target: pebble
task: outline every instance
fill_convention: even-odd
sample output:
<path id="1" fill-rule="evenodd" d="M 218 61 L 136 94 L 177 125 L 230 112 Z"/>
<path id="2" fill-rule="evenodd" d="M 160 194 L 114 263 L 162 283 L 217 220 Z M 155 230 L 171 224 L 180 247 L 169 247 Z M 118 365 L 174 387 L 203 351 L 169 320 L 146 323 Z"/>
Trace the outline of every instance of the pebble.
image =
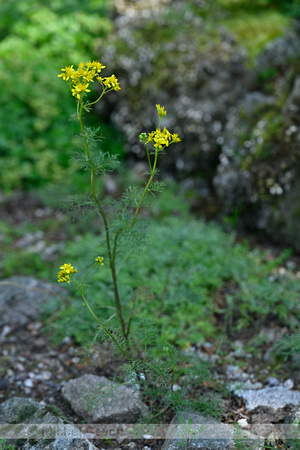
<path id="1" fill-rule="evenodd" d="M 74 357 L 73 359 L 72 357 L 72 361 L 75 365 L 76 364 L 80 362 L 80 358 L 78 357 Z"/>
<path id="2" fill-rule="evenodd" d="M 85 433 L 86 438 L 90 440 L 97 438 L 95 437 L 97 436 L 93 433 Z"/>
<path id="3" fill-rule="evenodd" d="M 131 450 L 134 450 L 137 446 L 138 445 L 134 442 L 130 442 L 127 447 Z"/>
<path id="4" fill-rule="evenodd" d="M 241 368 L 237 366 L 229 365 L 226 368 L 226 374 L 229 379 L 240 381 L 245 381 L 250 377 L 244 372 L 243 372 Z"/>
<path id="5" fill-rule="evenodd" d="M 279 386 L 280 383 L 279 382 L 275 377 L 268 377 L 267 381 L 270 388 L 271 387 Z"/>
<path id="6" fill-rule="evenodd" d="M 35 378 L 38 380 L 43 381 L 47 381 L 51 379 L 52 377 L 52 373 L 49 371 L 42 371 L 42 372 L 36 375 Z"/>
<path id="7" fill-rule="evenodd" d="M 2 340 L 4 338 L 10 333 L 12 329 L 9 325 L 5 325 L 2 330 L 1 335 Z"/>
<path id="8" fill-rule="evenodd" d="M 29 378 L 24 381 L 24 386 L 31 389 L 32 387 L 33 389 L 34 384 L 32 380 L 32 379 Z"/>
<path id="9" fill-rule="evenodd" d="M 47 343 L 47 341 L 43 338 L 39 338 L 35 339 L 33 343 L 33 347 L 37 350 L 40 350 L 46 347 Z"/>
<path id="10" fill-rule="evenodd" d="M 293 389 L 294 385 L 294 381 L 292 379 L 288 379 L 284 382 L 283 386 L 288 389 Z"/>
<path id="11" fill-rule="evenodd" d="M 243 428 L 247 428 L 249 425 L 247 421 L 247 419 L 243 418 L 241 419 L 240 419 L 237 421 L 239 425 Z"/>

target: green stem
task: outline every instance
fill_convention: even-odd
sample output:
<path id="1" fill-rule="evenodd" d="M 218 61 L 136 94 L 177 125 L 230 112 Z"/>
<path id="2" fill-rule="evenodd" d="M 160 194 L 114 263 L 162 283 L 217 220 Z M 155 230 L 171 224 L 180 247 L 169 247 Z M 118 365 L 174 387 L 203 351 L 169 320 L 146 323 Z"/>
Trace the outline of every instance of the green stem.
<path id="1" fill-rule="evenodd" d="M 146 149 L 148 161 L 150 170 L 150 173 L 152 173 L 152 169 L 150 157 L 148 149 L 148 146 L 146 142 Z"/>
<path id="2" fill-rule="evenodd" d="M 126 328 L 125 323 L 123 317 L 120 299 L 118 289 L 116 272 L 115 265 L 115 261 L 111 249 L 109 229 L 108 223 L 104 212 L 100 204 L 95 191 L 94 182 L 94 178 L 95 170 L 92 163 L 90 156 L 87 139 L 82 120 L 83 106 L 83 101 L 81 98 L 79 108 L 79 119 L 80 127 L 84 142 L 85 151 L 90 164 L 91 172 L 91 182 L 90 180 L 92 196 L 97 207 L 98 211 L 102 218 L 104 225 L 106 237 L 106 241 L 110 266 L 112 277 L 114 289 L 114 294 L 116 309 L 120 322 L 122 330 L 122 334 L 125 339 L 126 337 Z M 101 95 L 97 101 L 105 94 L 105 88 Z M 89 106 L 96 102 L 94 102 L 87 105 Z"/>
<path id="3" fill-rule="evenodd" d="M 173 356 L 171 351 L 169 351 L 169 355 L 172 363 L 172 378 L 171 387 L 171 391 L 173 391 L 173 387 L 175 383 L 175 374 L 174 361 Z"/>
<path id="4" fill-rule="evenodd" d="M 85 304 L 89 311 L 96 320 L 109 336 L 113 341 L 124 356 L 130 360 L 132 360 L 132 359 L 120 345 L 116 338 L 113 335 L 108 329 L 102 321 L 98 318 L 89 305 L 86 299 L 82 289 L 82 286 L 83 280 L 80 285 L 76 282 L 74 278 L 72 278 L 75 283 L 77 286 L 80 292 Z"/>
<path id="5" fill-rule="evenodd" d="M 145 196 L 148 191 L 150 185 L 154 176 L 156 168 L 158 156 L 158 149 L 156 149 L 155 152 L 155 159 L 153 164 L 153 168 L 151 172 L 151 175 L 143 193 L 137 206 L 135 214 L 132 222 L 130 226 L 131 229 L 134 225 L 138 215 L 139 210 Z"/>
<path id="6" fill-rule="evenodd" d="M 81 288 L 83 285 L 84 281 L 88 275 L 91 271 L 98 263 L 94 263 L 92 267 L 88 270 L 81 282 L 79 286 Z"/>
<path id="7" fill-rule="evenodd" d="M 101 100 L 102 96 L 107 92 L 105 88 L 102 85 L 102 90 L 103 88 L 102 92 L 97 100 L 93 102 L 91 102 L 84 106 L 88 107 L 96 103 Z"/>

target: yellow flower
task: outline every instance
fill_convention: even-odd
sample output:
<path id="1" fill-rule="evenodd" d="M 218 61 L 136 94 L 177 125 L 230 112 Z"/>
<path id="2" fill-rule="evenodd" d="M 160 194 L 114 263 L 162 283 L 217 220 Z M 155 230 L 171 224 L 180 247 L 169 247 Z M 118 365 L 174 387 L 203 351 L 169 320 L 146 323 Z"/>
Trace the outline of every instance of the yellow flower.
<path id="1" fill-rule="evenodd" d="M 68 81 L 71 76 L 72 78 L 72 74 L 74 73 L 73 65 L 71 66 L 66 66 L 65 68 L 61 69 L 62 72 L 66 72 L 58 75 L 58 77 L 62 77 L 64 81 Z"/>
<path id="2" fill-rule="evenodd" d="M 118 79 L 114 76 L 116 75 L 111 75 L 113 76 L 107 77 L 102 79 L 102 83 L 103 83 L 105 87 L 112 89 L 113 89 L 116 91 L 120 90 L 121 89 L 119 86 Z"/>
<path id="3" fill-rule="evenodd" d="M 81 83 L 77 83 L 79 84 L 75 84 L 71 91 L 72 91 L 72 95 L 77 97 L 79 99 L 87 92 L 91 92 L 89 91 L 91 90 L 87 89 L 89 85 L 88 83 L 85 84 Z"/>
<path id="4" fill-rule="evenodd" d="M 67 282 L 69 285 L 70 283 L 70 276 L 72 277 L 73 274 L 77 272 L 77 268 L 76 270 L 70 263 L 67 263 L 61 266 L 60 267 L 61 270 L 58 273 L 58 282 Z"/>
<path id="5" fill-rule="evenodd" d="M 96 70 L 92 70 L 90 71 L 86 71 L 85 76 L 84 74 L 83 79 L 89 82 L 93 82 L 93 78 L 94 78 L 96 74 Z"/>
<path id="6" fill-rule="evenodd" d="M 85 93 L 90 91 L 88 88 L 90 83 L 95 81 L 93 80 L 97 75 L 97 79 L 103 86 L 105 92 L 112 90 L 118 91 L 120 88 L 118 80 L 114 75 L 104 78 L 99 77 L 98 75 L 105 66 L 97 61 L 89 61 L 85 63 L 80 61 L 77 70 L 74 70 L 73 66 L 68 66 L 60 70 L 63 72 L 58 76 L 63 78 L 63 80 L 69 81 L 69 85 L 73 96 L 77 97 L 78 100 L 82 99 Z"/>
<path id="7" fill-rule="evenodd" d="M 179 134 L 172 134 L 172 143 L 176 143 L 181 142 L 181 140 L 178 135 Z"/>
<path id="8" fill-rule="evenodd" d="M 95 258 L 95 262 L 102 266 L 105 264 L 103 262 L 104 258 L 99 256 Z"/>
<path id="9" fill-rule="evenodd" d="M 158 116 L 162 119 L 167 113 L 164 109 L 164 107 L 159 105 L 158 103 L 156 106 L 158 114 Z"/>
<path id="10" fill-rule="evenodd" d="M 163 131 L 162 131 L 158 128 L 155 130 L 157 131 L 153 131 L 148 134 L 148 137 L 147 142 L 148 142 L 152 143 L 154 147 L 160 150 L 164 148 L 169 146 L 170 144 L 180 142 L 180 140 L 178 136 L 178 134 L 171 134 L 165 127 Z"/>
<path id="11" fill-rule="evenodd" d="M 92 64 L 92 66 L 98 71 L 96 72 L 100 72 L 103 68 L 107 67 L 101 64 L 101 63 L 97 61 L 93 61 Z"/>

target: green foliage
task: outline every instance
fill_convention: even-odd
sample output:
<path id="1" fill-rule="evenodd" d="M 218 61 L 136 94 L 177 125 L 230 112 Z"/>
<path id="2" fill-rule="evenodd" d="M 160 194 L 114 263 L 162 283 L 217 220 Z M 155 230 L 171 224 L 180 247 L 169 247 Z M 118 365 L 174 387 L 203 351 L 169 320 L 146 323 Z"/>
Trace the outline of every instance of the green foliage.
<path id="1" fill-rule="evenodd" d="M 200 412 L 204 415 L 214 417 L 219 420 L 221 420 L 224 409 L 222 405 L 222 397 L 219 393 L 211 392 L 207 394 L 203 394 L 199 395 L 193 403 L 196 410 Z"/>
<path id="2" fill-rule="evenodd" d="M 16 449 L 15 446 L 10 444 L 11 445 L 6 445 L 6 442 L 8 442 L 4 439 L 0 438 L 0 450 L 14 450 Z"/>
<path id="3" fill-rule="evenodd" d="M 20 251 L 15 253 L 6 253 L 3 258 L 3 261 L 1 261 L 1 268 L 4 277 L 9 277 L 17 273 L 20 275 L 30 275 L 34 274 L 34 276 L 46 279 L 49 273 L 50 263 L 44 261 L 40 253 L 32 253 L 25 250 Z"/>
<path id="4" fill-rule="evenodd" d="M 234 234 L 227 235 L 216 225 L 178 217 L 161 219 L 159 224 L 148 221 L 148 242 L 142 244 L 137 255 L 133 254 L 133 248 L 124 244 L 120 250 L 117 271 L 127 319 L 134 307 L 136 320 L 132 319 L 131 325 L 134 333 L 139 333 L 139 329 L 145 330 L 140 321 L 150 317 L 157 325 L 157 332 L 163 341 L 169 341 L 184 347 L 215 335 L 215 313 L 224 314 L 226 320 L 239 328 L 252 325 L 255 321 L 263 322 L 270 318 L 291 327 L 290 315 L 299 316 L 299 285 L 294 281 L 281 276 L 276 282 L 268 277 L 271 270 L 286 258 L 287 254 L 270 263 L 262 263 L 262 255 L 258 252 L 250 253 L 247 245 L 234 245 Z M 92 338 L 96 325 L 81 308 L 82 302 L 75 290 L 75 296 L 71 306 L 60 304 L 60 310 L 57 314 L 55 327 L 61 338 L 67 334 L 76 336 L 79 342 Z M 112 285 L 110 279 L 107 264 L 101 270 L 90 273 L 87 294 L 96 313 L 105 318 L 109 318 L 113 313 Z M 80 261 L 80 266 L 75 266 L 82 274 L 98 254 L 105 256 L 103 236 L 95 243 L 95 235 L 85 234 L 80 241 L 68 243 L 66 250 L 66 256 L 68 261 Z M 228 283 L 236 285 L 236 293 L 227 295 L 227 311 L 219 309 L 212 300 L 215 291 Z"/>
<path id="5" fill-rule="evenodd" d="M 284 358 L 285 361 L 292 361 L 295 356 L 297 358 L 300 354 L 300 333 L 299 331 L 292 334 L 284 337 L 279 341 L 277 343 L 275 347 L 280 355 Z"/>
<path id="6" fill-rule="evenodd" d="M 182 447 L 184 447 L 187 449 L 189 448 L 189 444 L 191 439 L 195 438 L 197 434 L 199 434 L 204 428 L 204 426 L 201 426 L 196 429 L 193 426 L 192 418 L 191 415 L 186 425 L 185 421 L 181 417 L 179 418 L 181 425 L 181 430 L 179 434 L 181 439 L 179 441 L 175 441 Z"/>
<path id="7" fill-rule="evenodd" d="M 36 412 L 38 408 L 37 407 L 36 405 L 32 405 L 28 404 L 30 405 L 24 405 L 19 409 L 17 419 L 16 417 L 15 423 L 21 423 L 33 416 Z"/>
<path id="8" fill-rule="evenodd" d="M 61 67 L 65 66 L 66 61 L 70 63 L 85 58 L 97 58 L 96 49 L 96 40 L 106 36 L 111 30 L 111 23 L 107 16 L 109 0 L 81 2 L 77 1 L 71 2 L 29 0 L 25 2 L 14 1 L 0 3 L 0 27 L 2 39 L 0 45 L 0 82 L 2 97 L 0 116 L 0 155 L 2 163 L 0 169 L 0 185 L 2 189 L 24 188 L 39 186 L 48 181 L 57 181 L 70 176 L 75 170 L 74 165 L 69 162 L 69 155 L 73 137 L 76 132 L 76 124 L 71 122 L 67 129 L 62 118 L 73 112 L 73 100 L 57 77 Z M 117 143 L 118 150 L 121 144 Z"/>
<path id="9" fill-rule="evenodd" d="M 254 441 L 252 443 L 245 439 L 243 435 L 243 433 L 239 425 L 237 424 L 235 424 L 234 431 L 234 446 L 235 448 L 240 450 L 253 449 L 253 450 L 257 448 L 257 446 Z"/>

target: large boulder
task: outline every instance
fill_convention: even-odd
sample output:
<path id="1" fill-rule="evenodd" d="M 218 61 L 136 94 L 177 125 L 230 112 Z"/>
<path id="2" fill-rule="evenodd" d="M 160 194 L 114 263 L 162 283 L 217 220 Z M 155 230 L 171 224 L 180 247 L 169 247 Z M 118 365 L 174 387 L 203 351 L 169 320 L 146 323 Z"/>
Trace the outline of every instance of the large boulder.
<path id="1" fill-rule="evenodd" d="M 242 224 L 251 230 L 262 230 L 275 241 L 290 245 L 299 251 L 300 247 L 299 233 L 300 229 L 300 162 L 298 149 L 300 141 L 300 77 L 296 75 L 298 49 L 300 45 L 300 38 L 299 34 L 289 32 L 288 36 L 275 40 L 265 51 L 258 60 L 256 73 L 260 74 L 272 69 L 268 83 L 262 83 L 260 90 L 246 93 L 240 101 L 230 121 L 226 124 L 218 169 L 213 181 L 218 196 L 222 201 L 222 212 L 228 215 L 235 215 Z M 290 34 L 292 34 L 294 44 L 290 47 Z M 274 61 L 271 57 L 271 50 L 274 54 Z"/>
<path id="2" fill-rule="evenodd" d="M 233 37 L 218 25 L 212 29 L 201 15 L 194 13 L 181 1 L 176 0 L 172 2 L 143 2 L 143 8 L 139 9 L 139 1 L 120 10 L 114 21 L 115 28 L 107 45 L 101 47 L 101 59 L 120 79 L 121 91 L 110 95 L 97 105 L 102 115 L 108 112 L 114 123 L 125 135 L 129 160 L 145 159 L 145 150 L 138 137 L 141 132 L 148 132 L 156 128 L 158 123 L 155 105 L 160 104 L 166 106 L 167 114 L 162 124 L 171 131 L 179 134 L 183 142 L 173 146 L 160 158 L 159 167 L 175 174 L 177 178 L 182 178 L 189 174 L 210 176 L 215 172 L 222 139 L 223 129 L 231 110 L 251 85 L 253 77 L 244 65 L 247 59 L 245 50 L 238 47 Z M 200 12 L 206 2 L 199 2 L 197 6 Z"/>
<path id="3" fill-rule="evenodd" d="M 98 376 L 90 374 L 86 374 L 81 377 L 68 381 L 64 386 L 62 390 L 63 397 L 68 401 L 75 412 L 80 416 L 84 418 L 86 422 L 91 424 L 100 423 L 134 423 L 143 415 L 147 414 L 148 410 L 147 405 L 142 402 L 138 391 L 124 385 L 119 385 L 102 376 Z"/>
<path id="4" fill-rule="evenodd" d="M 236 448 L 235 441 L 236 434 L 234 426 L 222 423 L 211 417 L 207 417 L 197 413 L 183 411 L 176 414 L 173 419 L 168 429 L 165 442 L 161 450 L 179 450 L 183 448 L 203 449 L 212 450 L 232 450 Z M 243 441 L 243 449 L 251 448 L 253 450 L 258 450 L 263 448 L 263 439 L 247 431 L 241 429 L 239 439 Z"/>
<path id="5" fill-rule="evenodd" d="M 63 295 L 66 291 L 56 284 L 26 276 L 13 276 L 6 279 L 0 280 L 0 326 L 8 325 L 12 328 L 23 326 L 37 319 L 40 311 L 40 307 L 48 301 L 51 296 Z"/>
<path id="6" fill-rule="evenodd" d="M 52 406 L 39 404 L 34 399 L 27 398 L 14 397 L 0 404 L 0 424 L 1 434 L 5 439 L 7 444 L 16 445 L 20 448 L 28 450 L 96 450 L 96 447 L 87 439 L 85 435 L 81 432 L 72 424 L 68 422 L 61 411 L 57 408 Z"/>

